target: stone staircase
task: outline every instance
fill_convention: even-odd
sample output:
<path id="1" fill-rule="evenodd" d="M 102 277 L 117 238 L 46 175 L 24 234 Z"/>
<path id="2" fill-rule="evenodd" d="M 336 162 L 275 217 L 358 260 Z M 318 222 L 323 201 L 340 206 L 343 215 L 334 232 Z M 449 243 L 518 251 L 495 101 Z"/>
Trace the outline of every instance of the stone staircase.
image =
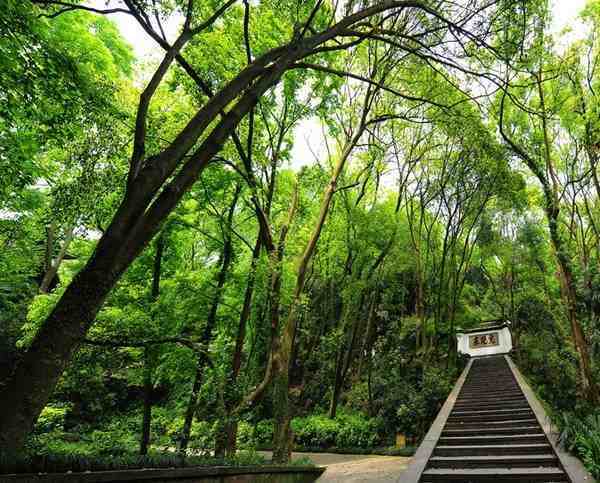
<path id="1" fill-rule="evenodd" d="M 474 359 L 463 386 L 448 417 L 435 447 L 420 478 L 420 483 L 449 482 L 476 483 L 490 481 L 495 483 L 514 482 L 566 482 L 570 481 L 516 380 L 503 355 Z"/>

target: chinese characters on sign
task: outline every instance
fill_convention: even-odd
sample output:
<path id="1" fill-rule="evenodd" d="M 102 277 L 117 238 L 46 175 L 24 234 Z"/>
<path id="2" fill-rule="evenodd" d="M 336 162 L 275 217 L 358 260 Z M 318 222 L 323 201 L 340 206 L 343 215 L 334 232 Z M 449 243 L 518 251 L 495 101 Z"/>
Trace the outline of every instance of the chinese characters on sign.
<path id="1" fill-rule="evenodd" d="M 483 334 L 473 335 L 469 335 L 469 348 L 479 348 L 486 347 L 495 346 L 499 345 L 498 336 L 498 332 Z"/>

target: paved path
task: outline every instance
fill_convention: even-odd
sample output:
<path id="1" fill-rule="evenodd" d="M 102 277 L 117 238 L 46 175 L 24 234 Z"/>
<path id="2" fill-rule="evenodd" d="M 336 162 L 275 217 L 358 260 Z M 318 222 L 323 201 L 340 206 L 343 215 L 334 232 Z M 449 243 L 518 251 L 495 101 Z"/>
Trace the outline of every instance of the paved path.
<path id="1" fill-rule="evenodd" d="M 292 453 L 292 460 L 308 457 L 316 466 L 326 466 L 328 470 L 319 478 L 318 483 L 387 483 L 399 483 L 401 474 L 406 468 L 411 459 L 407 457 L 397 457 L 370 455 L 348 455 L 325 453 Z M 270 452 L 260 452 L 267 458 L 271 457 Z"/>

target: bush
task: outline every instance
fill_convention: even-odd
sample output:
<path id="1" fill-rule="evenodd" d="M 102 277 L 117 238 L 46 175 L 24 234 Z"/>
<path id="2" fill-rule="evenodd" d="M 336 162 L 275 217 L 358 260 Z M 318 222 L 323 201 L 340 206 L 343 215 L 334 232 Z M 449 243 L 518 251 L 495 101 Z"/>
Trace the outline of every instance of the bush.
<path id="1" fill-rule="evenodd" d="M 395 456 L 410 457 L 415 454 L 417 448 L 414 446 L 407 446 L 403 448 L 389 447 L 390 448 L 376 449 L 372 454 L 380 454 L 388 456 Z"/>
<path id="2" fill-rule="evenodd" d="M 37 472 L 52 473 L 72 471 L 76 472 L 118 470 L 144 468 L 165 468 L 203 466 L 253 466 L 264 464 L 265 460 L 255 452 L 241 452 L 234 458 L 220 459 L 204 456 L 191 456 L 183 457 L 174 453 L 156 453 L 143 456 L 135 454 L 127 454 L 119 456 L 91 456 L 67 454 L 46 454 L 42 455 L 24 454 L 16 456 L 0 455 L 0 474 L 13 473 L 28 473 Z"/>
<path id="3" fill-rule="evenodd" d="M 331 419 L 324 415 L 318 415 L 316 416 L 310 416 L 303 418 L 295 418 L 292 422 L 292 428 L 294 432 L 295 440 L 296 444 L 304 446 L 313 446 L 324 447 L 334 446 L 340 427 L 339 422 Z"/>
<path id="4" fill-rule="evenodd" d="M 396 412 L 396 430 L 410 436 L 421 438 L 423 436 L 434 419 L 451 389 L 453 384 L 452 379 L 446 371 L 432 367 L 428 367 L 423 374 L 423 379 L 420 387 L 407 385 L 404 393 L 403 400 L 398 404 Z"/>
<path id="5" fill-rule="evenodd" d="M 380 421 L 357 414 L 340 413 L 335 419 L 331 419 L 324 415 L 318 415 L 301 418 L 295 418 L 292 422 L 292 426 L 295 436 L 295 442 L 298 446 L 325 448 L 335 447 L 344 448 L 371 448 L 381 443 L 380 431 L 381 425 Z"/>
<path id="6" fill-rule="evenodd" d="M 250 424 L 245 421 L 239 421 L 238 425 L 237 436 L 237 444 L 238 448 L 252 448 L 256 447 L 256 443 L 254 435 L 254 428 Z"/>
<path id="7" fill-rule="evenodd" d="M 136 447 L 139 443 L 134 434 L 126 430 L 119 431 L 115 428 L 111 428 L 106 431 L 96 430 L 85 436 L 85 441 L 88 442 L 94 453 L 101 456 L 105 455 L 116 456 L 121 456 L 126 454 Z"/>
<path id="8" fill-rule="evenodd" d="M 262 420 L 255 424 L 253 430 L 253 436 L 255 444 L 260 447 L 263 447 L 271 445 L 273 438 L 273 420 Z"/>
<path id="9" fill-rule="evenodd" d="M 337 419 L 340 423 L 339 430 L 336 439 L 336 446 L 343 447 L 371 448 L 381 442 L 380 433 L 381 423 L 377 419 L 367 418 L 357 414 L 346 414 L 342 413 Z"/>
<path id="10" fill-rule="evenodd" d="M 208 451 L 214 448 L 215 434 L 216 424 L 212 424 L 206 421 L 193 421 L 190 435 L 189 448 L 193 450 Z M 181 426 L 177 427 L 180 431 Z"/>
<path id="11" fill-rule="evenodd" d="M 66 415 L 70 408 L 71 407 L 65 405 L 61 406 L 47 405 L 42 411 L 36 423 L 35 430 L 36 433 L 45 433 L 53 431 L 63 431 Z"/>
<path id="12" fill-rule="evenodd" d="M 569 451 L 573 452 L 579 456 L 590 473 L 596 478 L 600 478 L 600 411 L 580 417 L 572 413 L 564 413 L 560 422 L 561 428 L 561 443 L 564 444 Z"/>

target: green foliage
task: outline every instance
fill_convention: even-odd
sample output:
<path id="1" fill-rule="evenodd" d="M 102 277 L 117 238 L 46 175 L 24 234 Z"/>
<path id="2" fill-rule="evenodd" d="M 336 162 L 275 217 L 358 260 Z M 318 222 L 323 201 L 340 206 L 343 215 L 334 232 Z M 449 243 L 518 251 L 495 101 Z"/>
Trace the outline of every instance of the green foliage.
<path id="1" fill-rule="evenodd" d="M 296 444 L 305 447 L 316 447 L 325 448 L 329 447 L 356 448 L 371 448 L 381 443 L 381 421 L 363 416 L 359 414 L 342 413 L 331 419 L 324 415 L 315 415 L 299 418 L 295 418 L 292 422 L 292 428 L 294 432 Z"/>
<path id="2" fill-rule="evenodd" d="M 254 432 L 253 436 L 254 440 L 258 446 L 263 446 L 272 444 L 273 434 L 273 420 L 261 420 L 253 426 Z"/>
<path id="3" fill-rule="evenodd" d="M 429 425 L 434 419 L 454 384 L 454 380 L 448 377 L 447 372 L 434 368 L 427 368 L 423 373 L 423 378 L 422 383 L 418 386 L 412 386 L 404 387 L 404 393 L 401 397 L 401 402 L 398 406 L 396 413 L 395 426 L 398 432 L 413 436 L 422 436 Z"/>
<path id="4" fill-rule="evenodd" d="M 70 408 L 67 406 L 59 406 L 47 405 L 40 415 L 36 423 L 36 432 L 40 433 L 44 433 L 64 430 L 65 419 L 66 415 Z"/>
<path id="5" fill-rule="evenodd" d="M 569 451 L 572 451 L 580 457 L 588 470 L 596 478 L 600 478 L 600 412 L 596 411 L 583 416 L 572 413 L 562 413 L 560 421 L 561 435 L 561 443 L 565 445 Z"/>
<path id="6" fill-rule="evenodd" d="M 256 453 L 244 451 L 239 453 L 235 458 L 217 459 L 205 456 L 189 456 L 183 457 L 175 453 L 155 453 L 144 456 L 137 455 L 132 453 L 116 456 L 92 456 L 84 455 L 73 452 L 64 451 L 55 453 L 31 455 L 8 455 L 0 454 L 0 473 L 54 473 L 100 471 L 152 468 L 176 468 L 204 466 L 254 466 L 264 464 L 264 459 Z M 301 465 L 306 466 L 308 462 Z"/>
<path id="7" fill-rule="evenodd" d="M 0 165 L 3 175 L 0 182 L 0 207 L 17 208 L 26 195 L 21 191 L 42 177 L 50 177 L 55 168 L 43 162 L 38 156 L 43 148 L 54 144 L 63 145 L 66 138 L 77 138 L 87 130 L 92 129 L 96 119 L 116 110 L 113 95 L 116 83 L 121 76 L 131 74 L 132 56 L 130 48 L 123 40 L 111 21 L 83 12 L 74 12 L 69 18 L 61 16 L 53 21 L 40 18 L 38 9 L 27 2 L 7 0 L 0 13 L 0 88 L 3 98 L 0 120 Z"/>

